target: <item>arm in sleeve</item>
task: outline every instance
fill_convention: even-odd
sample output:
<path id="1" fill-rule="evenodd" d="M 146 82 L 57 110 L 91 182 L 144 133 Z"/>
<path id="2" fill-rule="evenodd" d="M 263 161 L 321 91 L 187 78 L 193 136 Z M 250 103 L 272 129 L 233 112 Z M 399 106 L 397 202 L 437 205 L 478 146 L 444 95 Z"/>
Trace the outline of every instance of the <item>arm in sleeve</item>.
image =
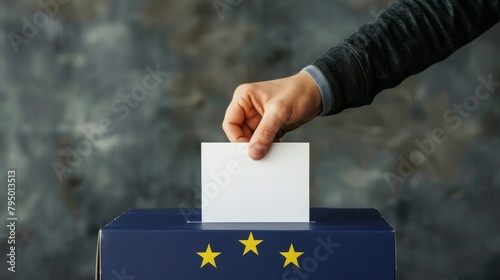
<path id="1" fill-rule="evenodd" d="M 407 77 L 420 72 L 433 64 L 446 58 L 458 49 L 483 33 L 497 23 L 500 18 L 500 0 L 401 0 L 391 6 L 370 23 L 363 26 L 354 34 L 326 52 L 312 63 L 313 68 L 307 67 L 303 70 L 311 76 L 320 89 L 324 103 L 321 115 L 330 115 L 338 113 L 345 109 L 370 104 L 378 93 L 387 88 L 395 87 Z M 314 67 L 321 72 L 316 74 Z"/>

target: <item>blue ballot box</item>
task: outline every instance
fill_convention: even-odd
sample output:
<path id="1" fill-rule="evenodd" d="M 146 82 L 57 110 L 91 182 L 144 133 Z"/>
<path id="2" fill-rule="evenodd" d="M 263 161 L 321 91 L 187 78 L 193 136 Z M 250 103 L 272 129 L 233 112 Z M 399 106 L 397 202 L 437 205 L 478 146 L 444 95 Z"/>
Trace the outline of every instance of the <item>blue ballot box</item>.
<path id="1" fill-rule="evenodd" d="M 288 279 L 292 280 L 311 279 L 390 280 L 395 278 L 396 263 L 395 254 L 395 232 L 375 209 L 341 209 L 313 208 L 310 212 L 310 223 L 201 223 L 199 209 L 180 209 L 128 210 L 100 230 L 98 242 L 96 280 L 112 280 L 223 279 Z"/>

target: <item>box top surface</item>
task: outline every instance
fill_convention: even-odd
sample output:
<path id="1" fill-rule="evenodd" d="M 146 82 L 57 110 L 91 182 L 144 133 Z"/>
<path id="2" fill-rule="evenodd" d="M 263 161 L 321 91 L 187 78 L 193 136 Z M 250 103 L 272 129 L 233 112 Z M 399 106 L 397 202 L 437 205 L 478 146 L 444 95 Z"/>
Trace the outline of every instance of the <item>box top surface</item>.
<path id="1" fill-rule="evenodd" d="M 186 231 L 209 230 L 306 230 L 320 231 L 322 230 L 335 231 L 394 231 L 376 209 L 343 209 L 321 208 L 312 208 L 310 211 L 310 223 L 201 223 L 201 213 L 199 209 L 130 209 L 102 228 L 102 231 L 146 230 L 150 231 L 157 230 L 177 230 Z"/>

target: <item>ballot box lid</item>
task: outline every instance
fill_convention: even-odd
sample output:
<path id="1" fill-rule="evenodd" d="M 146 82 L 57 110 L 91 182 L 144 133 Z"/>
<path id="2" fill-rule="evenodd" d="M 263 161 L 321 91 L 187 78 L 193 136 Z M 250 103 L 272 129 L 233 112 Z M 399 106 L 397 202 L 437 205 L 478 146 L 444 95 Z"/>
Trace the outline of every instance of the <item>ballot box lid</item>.
<path id="1" fill-rule="evenodd" d="M 251 228 L 253 230 L 281 229 L 300 230 L 306 229 L 315 231 L 324 229 L 331 230 L 387 231 L 393 230 L 377 210 L 372 208 L 350 209 L 320 208 L 311 208 L 310 213 L 310 223 L 201 223 L 201 211 L 198 209 L 130 209 L 102 228 L 102 230 L 195 230 L 223 230 Z"/>

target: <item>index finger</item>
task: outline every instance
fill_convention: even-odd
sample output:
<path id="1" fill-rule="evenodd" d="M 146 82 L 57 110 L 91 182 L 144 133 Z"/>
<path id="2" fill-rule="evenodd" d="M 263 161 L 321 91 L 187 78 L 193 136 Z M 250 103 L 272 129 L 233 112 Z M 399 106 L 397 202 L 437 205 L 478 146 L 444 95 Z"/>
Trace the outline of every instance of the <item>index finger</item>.
<path id="1" fill-rule="evenodd" d="M 244 131 L 245 129 L 244 122 L 245 114 L 243 108 L 234 102 L 231 102 L 226 111 L 222 126 L 223 129 L 230 142 L 249 142 L 250 137 L 246 135 L 251 131 L 247 128 L 248 131 Z"/>

